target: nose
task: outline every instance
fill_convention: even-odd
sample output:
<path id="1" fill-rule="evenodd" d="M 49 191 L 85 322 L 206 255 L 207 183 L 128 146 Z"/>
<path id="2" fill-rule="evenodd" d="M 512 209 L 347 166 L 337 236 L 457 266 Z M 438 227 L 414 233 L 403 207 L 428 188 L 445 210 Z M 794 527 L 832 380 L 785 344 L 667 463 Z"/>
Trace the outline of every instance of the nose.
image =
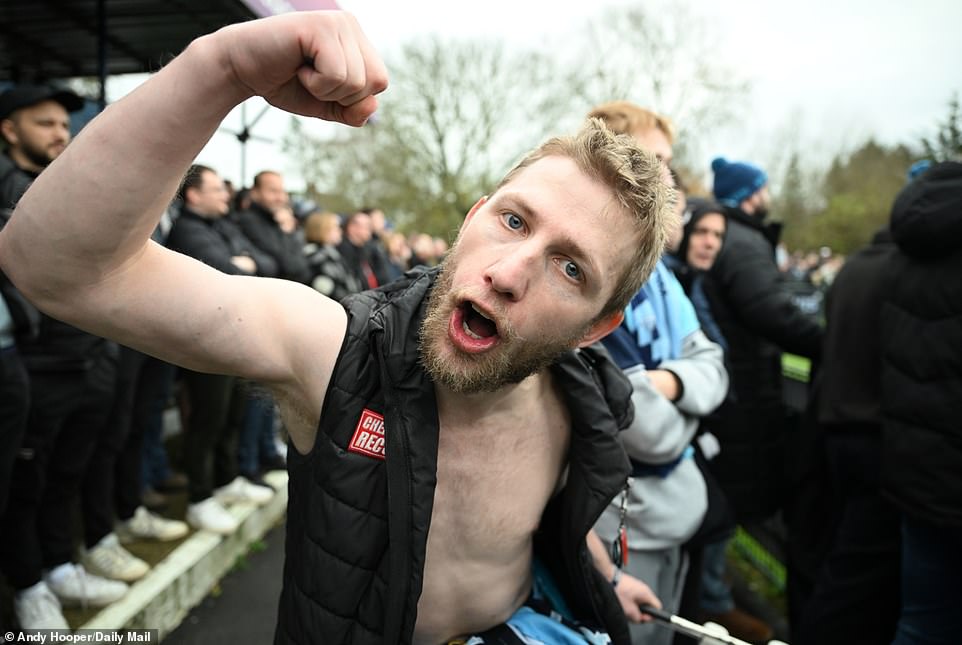
<path id="1" fill-rule="evenodd" d="M 531 250 L 521 247 L 517 247 L 491 264 L 484 270 L 484 279 L 494 290 L 512 302 L 516 302 L 522 299 L 531 285 L 534 275 L 536 256 Z"/>

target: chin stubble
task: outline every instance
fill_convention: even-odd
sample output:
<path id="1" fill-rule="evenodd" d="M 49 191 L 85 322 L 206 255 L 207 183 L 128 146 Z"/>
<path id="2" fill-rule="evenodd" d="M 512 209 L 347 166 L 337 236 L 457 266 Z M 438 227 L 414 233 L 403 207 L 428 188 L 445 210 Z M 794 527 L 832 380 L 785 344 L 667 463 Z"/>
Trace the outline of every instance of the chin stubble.
<path id="1" fill-rule="evenodd" d="M 496 391 L 504 386 L 519 383 L 530 375 L 547 368 L 563 353 L 575 346 L 587 331 L 587 327 L 566 337 L 548 337 L 535 341 L 520 337 L 507 327 L 502 316 L 499 325 L 499 333 L 502 337 L 499 345 L 484 353 L 475 355 L 465 354 L 452 347 L 449 352 L 444 352 L 450 319 L 456 304 L 451 294 L 453 273 L 456 266 L 456 254 L 453 248 L 444 263 L 430 295 L 419 336 L 420 361 L 424 369 L 434 381 L 457 393 L 466 394 Z"/>

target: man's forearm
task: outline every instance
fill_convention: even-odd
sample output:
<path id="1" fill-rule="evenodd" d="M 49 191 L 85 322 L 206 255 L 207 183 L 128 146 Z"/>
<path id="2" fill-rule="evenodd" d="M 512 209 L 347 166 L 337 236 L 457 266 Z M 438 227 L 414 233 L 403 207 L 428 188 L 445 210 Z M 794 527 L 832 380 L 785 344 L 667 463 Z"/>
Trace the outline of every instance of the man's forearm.
<path id="1" fill-rule="evenodd" d="M 7 230 L 0 238 L 0 261 L 19 286 L 42 303 L 47 295 L 55 299 L 79 285 L 99 280 L 112 273 L 143 248 L 187 168 L 231 108 L 249 95 L 232 81 L 226 70 L 215 34 L 195 41 L 185 52 L 140 87 L 92 121 L 56 161 L 45 170 L 22 199 Z M 30 262 L 39 257 L 49 261 Z"/>
<path id="2" fill-rule="evenodd" d="M 665 369 L 655 369 L 646 371 L 655 389 L 663 395 L 668 400 L 674 402 L 678 400 L 682 393 L 682 385 L 680 380 L 677 375 L 670 371 Z"/>
<path id="3" fill-rule="evenodd" d="M 609 580 L 613 578 L 615 571 L 615 564 L 613 563 L 603 542 L 593 529 L 587 534 L 587 546 L 595 566 L 604 577 Z"/>

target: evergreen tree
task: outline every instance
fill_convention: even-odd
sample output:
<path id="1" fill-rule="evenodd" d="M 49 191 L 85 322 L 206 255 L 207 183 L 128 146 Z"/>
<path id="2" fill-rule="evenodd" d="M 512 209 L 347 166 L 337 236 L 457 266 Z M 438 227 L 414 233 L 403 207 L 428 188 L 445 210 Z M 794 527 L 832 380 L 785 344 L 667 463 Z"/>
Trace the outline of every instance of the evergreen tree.
<path id="1" fill-rule="evenodd" d="M 960 111 L 960 102 L 957 94 L 949 101 L 949 113 L 945 121 L 939 125 L 939 129 L 934 140 L 923 138 L 922 145 L 926 157 L 936 162 L 952 160 L 958 161 L 962 160 L 962 111 Z"/>

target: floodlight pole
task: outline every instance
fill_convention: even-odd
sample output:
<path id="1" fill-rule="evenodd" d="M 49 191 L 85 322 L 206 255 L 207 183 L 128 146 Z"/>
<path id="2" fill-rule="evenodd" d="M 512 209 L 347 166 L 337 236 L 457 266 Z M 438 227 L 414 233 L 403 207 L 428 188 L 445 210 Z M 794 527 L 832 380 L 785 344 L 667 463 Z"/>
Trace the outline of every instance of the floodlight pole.
<path id="1" fill-rule="evenodd" d="M 241 186 L 246 186 L 247 141 L 252 137 L 251 130 L 265 114 L 270 109 L 270 105 L 265 105 L 262 109 L 252 121 L 248 123 L 247 118 L 247 101 L 241 103 L 241 131 L 235 135 L 241 145 Z"/>

